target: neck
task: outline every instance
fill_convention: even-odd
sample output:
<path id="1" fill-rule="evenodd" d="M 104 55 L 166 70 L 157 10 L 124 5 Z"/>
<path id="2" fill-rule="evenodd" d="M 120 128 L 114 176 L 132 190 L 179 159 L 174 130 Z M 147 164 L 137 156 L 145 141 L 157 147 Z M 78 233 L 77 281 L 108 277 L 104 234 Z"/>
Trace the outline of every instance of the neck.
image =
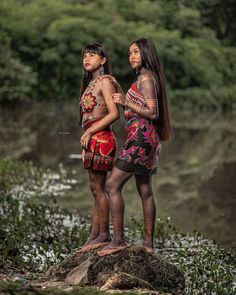
<path id="1" fill-rule="evenodd" d="M 141 73 L 139 74 L 143 74 L 147 72 L 148 70 L 143 67 L 142 67 L 139 72 Z"/>
<path id="2" fill-rule="evenodd" d="M 100 68 L 99 68 L 93 72 L 92 73 L 92 78 L 93 80 L 97 78 L 101 75 L 100 72 Z"/>

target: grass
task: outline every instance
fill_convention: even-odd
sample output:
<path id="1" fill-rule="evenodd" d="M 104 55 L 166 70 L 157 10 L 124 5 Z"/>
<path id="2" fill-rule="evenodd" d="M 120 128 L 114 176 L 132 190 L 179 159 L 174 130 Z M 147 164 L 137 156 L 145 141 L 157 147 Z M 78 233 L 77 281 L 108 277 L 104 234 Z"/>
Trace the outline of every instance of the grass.
<path id="1" fill-rule="evenodd" d="M 90 226 L 87 220 L 74 215 L 63 209 L 57 205 L 55 196 L 64 192 L 70 182 L 62 168 L 58 173 L 49 170 L 39 169 L 29 163 L 6 161 L 0 161 L 0 241 L 0 268 L 3 274 L 13 277 L 20 272 L 21 276 L 29 272 L 35 277 L 46 271 L 48 267 L 60 261 L 74 249 L 82 245 L 88 237 L 90 230 Z M 235 272 L 235 259 L 234 255 L 225 251 L 217 244 L 212 241 L 204 239 L 199 233 L 195 232 L 191 234 L 181 234 L 171 223 L 170 218 L 165 221 L 158 219 L 156 223 L 155 236 L 155 244 L 161 254 L 169 261 L 177 266 L 184 274 L 186 281 L 186 294 L 215 294 L 235 295 L 236 287 L 234 280 Z M 22 282 L 2 282 L 0 284 L 0 294 L 41 294 L 64 294 L 62 290 L 43 290 L 37 291 Z M 143 231 L 143 221 L 131 217 L 129 226 L 126 230 L 127 239 L 132 243 L 138 243 L 142 239 Z M 78 287 L 65 294 L 104 294 L 95 289 Z"/>

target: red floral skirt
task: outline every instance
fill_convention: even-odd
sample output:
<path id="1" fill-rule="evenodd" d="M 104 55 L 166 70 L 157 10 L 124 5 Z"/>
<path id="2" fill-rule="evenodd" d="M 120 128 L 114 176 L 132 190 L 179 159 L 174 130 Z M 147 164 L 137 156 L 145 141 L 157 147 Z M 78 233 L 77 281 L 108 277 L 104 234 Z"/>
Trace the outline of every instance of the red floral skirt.
<path id="1" fill-rule="evenodd" d="M 102 130 L 94 134 L 93 135 L 90 141 L 87 149 L 83 149 L 82 156 L 83 163 L 85 169 L 97 170 L 102 171 L 108 171 L 112 170 L 114 163 L 115 156 L 116 150 L 116 140 L 113 132 L 108 128 Z M 94 121 L 96 122 L 91 122 L 87 123 L 84 127 L 85 131 L 94 124 L 98 123 L 98 121 Z"/>

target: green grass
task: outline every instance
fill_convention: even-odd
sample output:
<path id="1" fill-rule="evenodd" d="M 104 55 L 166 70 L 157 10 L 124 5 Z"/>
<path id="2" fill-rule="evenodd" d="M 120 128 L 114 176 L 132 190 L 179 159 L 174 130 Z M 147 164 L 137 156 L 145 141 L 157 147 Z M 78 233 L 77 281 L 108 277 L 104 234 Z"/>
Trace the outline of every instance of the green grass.
<path id="1" fill-rule="evenodd" d="M 59 207 L 56 202 L 55 196 L 58 191 L 58 184 L 69 183 L 66 174 L 59 171 L 56 177 L 52 177 L 56 172 L 36 168 L 30 163 L 0 161 L 0 182 L 1 186 L 0 195 L 0 268 L 2 272 L 12 277 L 20 272 L 22 276 L 30 272 L 36 277 L 45 271 L 52 265 L 61 261 L 64 257 L 83 244 L 89 235 L 90 227 L 88 220 L 74 215 Z M 225 251 L 212 241 L 204 239 L 199 233 L 181 234 L 171 223 L 169 218 L 165 221 L 158 219 L 156 223 L 155 238 L 155 245 L 166 259 L 177 266 L 185 274 L 187 294 L 211 294 L 234 295 L 236 290 L 234 281 L 235 269 L 235 256 Z M 143 221 L 132 217 L 126 230 L 126 236 L 130 243 L 138 243 L 143 238 Z M 8 282 L 1 282 L 0 287 L 1 294 L 35 294 L 33 289 L 23 284 Z M 88 289 L 80 287 L 79 290 L 66 294 L 103 294 L 94 289 Z M 63 291 L 57 290 L 52 293 L 48 290 L 41 290 L 36 294 L 64 294 Z"/>

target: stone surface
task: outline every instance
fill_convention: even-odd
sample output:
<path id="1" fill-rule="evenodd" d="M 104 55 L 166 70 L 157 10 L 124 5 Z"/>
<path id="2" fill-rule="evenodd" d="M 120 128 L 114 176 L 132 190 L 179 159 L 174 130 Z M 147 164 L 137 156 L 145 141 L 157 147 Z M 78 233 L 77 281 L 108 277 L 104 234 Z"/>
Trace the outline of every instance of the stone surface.
<path id="1" fill-rule="evenodd" d="M 76 285 L 80 283 L 87 284 L 88 282 L 88 270 L 92 263 L 90 258 L 89 258 L 86 260 L 77 267 L 71 270 L 67 275 L 65 279 L 65 282 L 70 285 Z"/>

